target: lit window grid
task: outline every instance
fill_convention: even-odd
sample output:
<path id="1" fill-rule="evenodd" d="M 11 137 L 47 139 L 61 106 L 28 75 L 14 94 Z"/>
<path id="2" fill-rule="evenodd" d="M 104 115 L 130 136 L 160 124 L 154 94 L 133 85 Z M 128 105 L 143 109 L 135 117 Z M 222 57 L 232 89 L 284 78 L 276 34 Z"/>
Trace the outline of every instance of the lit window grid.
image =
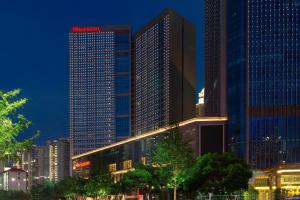
<path id="1" fill-rule="evenodd" d="M 104 144 L 110 143 L 113 137 L 114 122 L 112 119 L 114 112 L 114 98 L 113 94 L 114 90 L 113 78 L 114 74 L 114 40 L 114 34 L 99 34 L 78 34 L 83 35 L 76 38 L 77 34 L 73 34 L 75 35 L 75 45 L 69 45 L 75 47 L 72 52 L 70 65 L 72 70 L 71 75 L 71 89 L 78 96 L 73 96 L 73 104 L 72 114 L 78 117 L 73 117 L 72 129 L 73 137 L 73 152 L 76 154 L 87 149 L 91 149 Z M 111 100 L 111 103 L 103 104 L 103 99 L 107 100 Z M 101 40 L 101 43 L 96 43 L 96 41 Z"/>
<path id="2" fill-rule="evenodd" d="M 299 65 L 299 50 L 297 47 L 300 38 L 299 31 L 300 26 L 299 15 L 299 7 L 295 6 L 296 1 L 286 2 L 266 2 L 263 4 L 259 2 L 253 2 L 248 6 L 249 12 L 248 22 L 249 66 L 249 106 L 256 108 L 263 108 L 283 106 L 300 106 L 300 101 L 299 97 L 300 89 L 299 84 L 300 80 Z M 300 162 L 299 154 L 300 150 L 299 141 L 300 117 L 283 114 L 278 116 L 258 116 L 249 118 L 249 160 L 255 167 L 262 168 L 274 165 L 279 162 Z"/>
<path id="3" fill-rule="evenodd" d="M 151 130 L 166 125 L 169 121 L 169 49 L 169 16 L 166 16 L 162 21 L 162 22 L 151 27 L 136 39 L 136 121 L 135 125 L 136 133 L 139 134 L 145 131 Z M 161 36 L 163 39 L 163 44 L 158 43 Z M 160 79 L 163 85 L 157 84 Z M 162 54 L 160 51 L 162 47 Z"/>

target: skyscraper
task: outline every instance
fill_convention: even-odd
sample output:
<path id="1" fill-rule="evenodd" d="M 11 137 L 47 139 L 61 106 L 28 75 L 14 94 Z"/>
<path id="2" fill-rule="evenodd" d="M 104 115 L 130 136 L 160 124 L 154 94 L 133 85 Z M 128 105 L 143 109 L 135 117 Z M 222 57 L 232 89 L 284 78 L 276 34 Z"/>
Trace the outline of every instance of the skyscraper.
<path id="1" fill-rule="evenodd" d="M 131 129 L 130 125 L 131 117 L 130 99 L 131 81 L 131 29 L 126 26 L 106 26 L 100 27 L 72 27 L 69 38 L 70 54 L 70 127 L 71 149 L 71 155 L 75 155 L 115 142 L 120 139 L 130 136 Z"/>
<path id="2" fill-rule="evenodd" d="M 195 27 L 189 21 L 175 13 L 174 11 L 167 9 L 141 29 L 135 36 L 135 105 L 135 121 L 134 119 L 135 134 L 140 134 L 172 123 L 181 121 L 195 117 L 195 105 L 196 101 L 195 97 L 196 69 L 196 34 Z"/>
<path id="3" fill-rule="evenodd" d="M 227 116 L 226 89 L 226 68 L 227 64 L 226 62 L 227 52 L 226 45 L 227 47 L 226 32 L 226 0 L 205 0 L 205 27 L 204 42 L 205 46 L 204 50 L 205 80 L 205 116 Z"/>
<path id="4" fill-rule="evenodd" d="M 228 134 L 229 150 L 246 159 L 254 168 L 263 168 L 272 166 L 279 163 L 291 163 L 300 162 L 300 41 L 300 4 L 299 0 L 275 0 L 271 1 L 257 0 L 252 1 L 246 0 L 233 0 L 228 2 L 227 10 L 228 34 L 228 63 L 227 61 L 228 69 Z"/>
<path id="5" fill-rule="evenodd" d="M 64 179 L 65 177 L 70 176 L 70 143 L 68 139 L 65 139 L 61 138 L 57 140 L 48 141 L 49 155 L 49 179 L 52 181 L 59 181 Z"/>

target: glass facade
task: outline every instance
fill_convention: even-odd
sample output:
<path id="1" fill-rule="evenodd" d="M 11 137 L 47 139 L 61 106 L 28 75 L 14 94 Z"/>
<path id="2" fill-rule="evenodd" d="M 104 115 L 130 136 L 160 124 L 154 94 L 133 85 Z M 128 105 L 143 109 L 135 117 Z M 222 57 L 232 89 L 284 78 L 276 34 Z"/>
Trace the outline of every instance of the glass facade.
<path id="1" fill-rule="evenodd" d="M 135 87 L 136 91 L 136 110 L 135 133 L 140 134 L 159 127 L 166 126 L 169 122 L 169 103 L 170 99 L 169 92 L 170 91 L 169 78 L 170 56 L 169 58 L 170 48 L 169 39 L 170 32 L 169 28 L 170 22 L 170 16 L 167 15 L 157 23 L 150 27 L 141 34 L 136 37 L 135 42 L 135 57 L 136 61 L 135 65 L 136 75 L 136 83 Z"/>
<path id="2" fill-rule="evenodd" d="M 186 120 L 195 117 L 195 110 L 196 62 L 196 31 L 194 25 L 170 9 L 167 9 L 158 16 L 147 24 L 136 34 L 135 41 L 135 90 L 134 107 L 135 111 L 134 122 L 134 132 L 138 135 L 167 125 L 170 123 L 174 123 Z"/>
<path id="3" fill-rule="evenodd" d="M 245 125 L 244 121 L 245 117 L 245 107 L 244 102 L 246 102 L 245 91 L 245 65 L 246 59 L 245 38 L 246 34 L 245 25 L 246 21 L 245 14 L 246 4 L 244 0 L 231 0 L 227 7 L 227 18 L 228 16 L 227 25 L 227 37 L 228 42 L 227 47 L 227 82 L 228 86 L 227 91 L 228 104 L 227 108 L 228 116 L 228 149 L 233 152 L 240 157 L 244 157 L 245 145 Z"/>
<path id="4" fill-rule="evenodd" d="M 205 0 L 205 23 L 204 46 L 204 57 L 205 73 L 204 77 L 205 95 L 204 97 L 205 101 L 205 116 L 227 116 L 226 109 L 227 111 L 226 96 L 226 51 L 227 51 L 226 47 L 227 43 L 226 36 L 226 0 Z"/>
<path id="5" fill-rule="evenodd" d="M 236 152 L 241 152 L 246 157 L 250 164 L 256 168 L 264 168 L 272 166 L 279 163 L 291 163 L 300 162 L 300 6 L 298 0 L 274 0 L 270 1 L 256 0 L 247 1 L 237 1 L 228 5 L 228 21 L 231 25 L 228 26 L 228 33 L 229 37 L 228 46 L 228 91 L 229 135 L 229 147 Z M 242 97 L 246 97 L 244 101 L 240 101 Z M 240 9 L 234 8 L 239 4 Z"/>
<path id="6" fill-rule="evenodd" d="M 119 137 L 130 136 L 130 100 L 131 46 L 131 32 L 129 28 L 125 27 L 73 27 L 70 33 L 69 41 L 70 51 L 70 125 L 71 145 L 72 155 L 76 155 L 117 141 Z"/>

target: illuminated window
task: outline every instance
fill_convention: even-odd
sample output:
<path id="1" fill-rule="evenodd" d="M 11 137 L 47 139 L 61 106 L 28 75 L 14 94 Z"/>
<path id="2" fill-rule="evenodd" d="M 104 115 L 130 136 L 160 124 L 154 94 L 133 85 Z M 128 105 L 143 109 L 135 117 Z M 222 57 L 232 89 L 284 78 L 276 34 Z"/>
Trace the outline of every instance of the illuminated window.
<path id="1" fill-rule="evenodd" d="M 131 169 L 132 167 L 132 160 L 127 160 L 123 162 L 123 169 Z"/>
<path id="2" fill-rule="evenodd" d="M 141 163 L 144 165 L 146 165 L 146 157 L 141 157 Z"/>
<path id="3" fill-rule="evenodd" d="M 116 171 L 117 166 L 116 163 L 113 163 L 109 165 L 109 172 L 113 172 Z"/>

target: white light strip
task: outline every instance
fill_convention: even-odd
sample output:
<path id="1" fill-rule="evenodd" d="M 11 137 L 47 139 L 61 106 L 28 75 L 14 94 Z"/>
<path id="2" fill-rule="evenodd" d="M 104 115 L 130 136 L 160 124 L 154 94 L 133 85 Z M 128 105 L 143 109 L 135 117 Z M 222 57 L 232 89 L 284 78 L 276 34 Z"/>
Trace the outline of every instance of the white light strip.
<path id="1" fill-rule="evenodd" d="M 135 168 L 130 168 L 132 169 L 122 170 L 111 172 L 112 175 L 123 174 L 127 173 L 129 171 L 133 171 L 134 169 Z"/>
<path id="2" fill-rule="evenodd" d="M 148 132 L 143 134 L 132 137 L 129 138 L 122 141 L 117 142 L 106 146 L 89 151 L 85 153 L 80 154 L 72 157 L 72 160 L 98 152 L 111 148 L 122 145 L 127 143 L 145 138 L 152 136 L 158 135 L 158 134 L 166 131 L 172 128 L 174 128 L 174 126 L 165 126 L 167 127 L 157 129 L 153 131 Z M 218 122 L 222 122 L 227 121 L 227 117 L 201 117 L 197 118 L 193 118 L 189 120 L 184 121 L 179 123 L 178 126 L 180 127 L 196 122 L 213 122 L 211 123 Z"/>
<path id="3" fill-rule="evenodd" d="M 277 172 L 278 174 L 283 173 L 289 173 L 296 172 L 300 172 L 300 169 L 287 169 L 285 170 L 277 170 Z"/>

